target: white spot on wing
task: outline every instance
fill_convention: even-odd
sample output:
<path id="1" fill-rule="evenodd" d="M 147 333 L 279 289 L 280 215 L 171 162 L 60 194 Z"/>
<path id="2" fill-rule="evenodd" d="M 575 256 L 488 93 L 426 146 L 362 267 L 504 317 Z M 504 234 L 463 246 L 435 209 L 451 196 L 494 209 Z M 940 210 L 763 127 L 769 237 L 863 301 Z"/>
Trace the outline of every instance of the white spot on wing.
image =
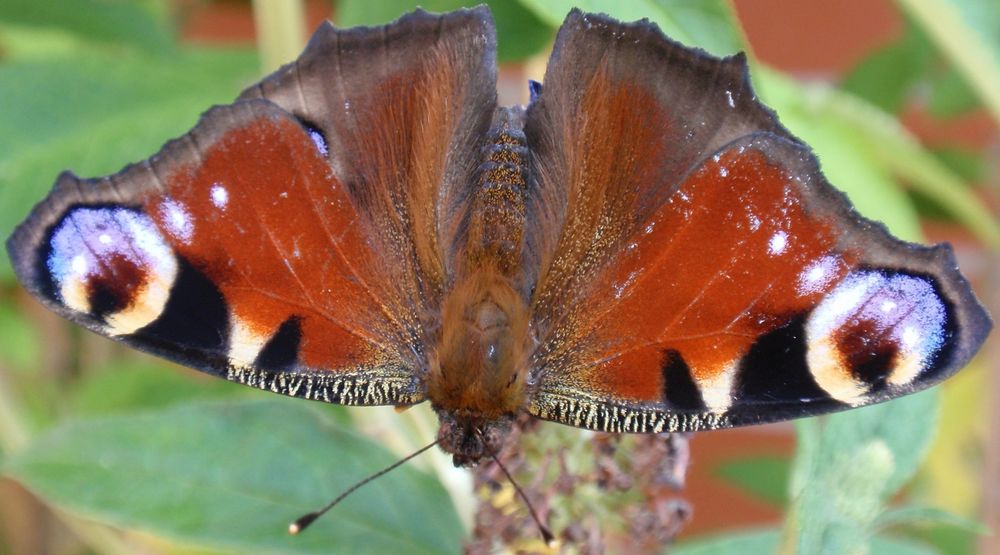
<path id="1" fill-rule="evenodd" d="M 216 183 L 211 186 L 210 193 L 212 204 L 223 211 L 226 207 L 230 198 L 227 190 L 221 183 Z"/>
<path id="2" fill-rule="evenodd" d="M 189 243 L 193 237 L 194 229 L 193 223 L 190 215 L 183 205 L 171 199 L 166 199 L 161 203 L 160 208 L 164 222 L 169 233 L 177 239 L 185 243 Z"/>
<path id="3" fill-rule="evenodd" d="M 328 146 L 322 134 L 315 130 L 309 130 L 310 137 L 314 144 L 317 149 L 324 157 L 328 155 Z M 345 103 L 345 109 L 349 108 L 349 104 Z"/>
<path id="4" fill-rule="evenodd" d="M 88 265 L 86 256 L 83 254 L 78 254 L 72 258 L 71 268 L 74 274 L 78 277 L 83 277 L 87 275 L 88 271 Z"/>
<path id="5" fill-rule="evenodd" d="M 716 369 L 710 378 L 697 380 L 702 399 L 708 409 L 715 412 L 724 412 L 730 407 L 733 401 L 732 396 L 732 390 L 736 374 L 737 362 L 725 363 L 721 368 Z"/>
<path id="6" fill-rule="evenodd" d="M 788 241 L 786 232 L 782 231 L 778 231 L 769 239 L 768 253 L 775 256 L 784 252 Z"/>
<path id="7" fill-rule="evenodd" d="M 235 315 L 232 315 L 232 324 L 230 330 L 230 344 L 229 359 L 234 367 L 250 367 L 266 343 L 267 337 L 256 332 L 250 326 Z"/>
<path id="8" fill-rule="evenodd" d="M 825 256 L 809 264 L 798 276 L 797 293 L 803 296 L 823 291 L 830 285 L 830 281 L 835 277 L 840 264 L 840 258 L 831 255 Z"/>

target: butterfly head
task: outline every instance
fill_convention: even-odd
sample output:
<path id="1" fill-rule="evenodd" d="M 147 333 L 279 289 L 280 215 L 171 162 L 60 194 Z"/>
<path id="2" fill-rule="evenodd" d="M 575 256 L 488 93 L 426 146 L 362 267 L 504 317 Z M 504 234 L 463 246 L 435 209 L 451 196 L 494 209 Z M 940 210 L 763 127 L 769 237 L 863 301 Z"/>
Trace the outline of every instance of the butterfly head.
<path id="1" fill-rule="evenodd" d="M 444 451 L 453 455 L 453 462 L 456 467 L 473 466 L 483 459 L 488 458 L 500 452 L 505 438 L 509 435 L 514 419 L 513 413 L 493 418 L 487 418 L 480 414 L 470 411 L 455 412 L 438 410 L 440 425 L 438 433 L 438 444 Z"/>

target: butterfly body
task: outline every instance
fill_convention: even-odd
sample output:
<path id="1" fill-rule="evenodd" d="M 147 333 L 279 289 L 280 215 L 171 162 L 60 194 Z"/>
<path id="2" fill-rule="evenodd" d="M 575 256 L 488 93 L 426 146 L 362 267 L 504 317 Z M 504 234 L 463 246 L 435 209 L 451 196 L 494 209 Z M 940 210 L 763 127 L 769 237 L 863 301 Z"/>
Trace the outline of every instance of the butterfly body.
<path id="1" fill-rule="evenodd" d="M 440 446 L 455 456 L 456 465 L 473 462 L 498 451 L 511 422 L 524 405 L 530 347 L 528 294 L 521 279 L 525 227 L 528 153 L 522 128 L 523 109 L 499 109 L 482 150 L 485 159 L 478 169 L 476 188 L 464 226 L 467 230 L 467 239 L 454 264 L 458 271 L 443 304 L 437 348 L 430 359 L 427 397 L 441 416 Z"/>
<path id="2" fill-rule="evenodd" d="M 21 283 L 48 307 L 97 333 L 235 382 L 295 397 L 351 405 L 410 405 L 429 400 L 441 420 L 440 445 L 459 464 L 472 464 L 497 452 L 517 414 L 595 430 L 646 433 L 711 429 L 814 415 L 886 400 L 931 386 L 959 370 L 980 347 L 992 325 L 945 245 L 928 247 L 897 241 L 879 224 L 861 217 L 824 178 L 812 153 L 753 95 L 742 55 L 719 59 L 672 42 L 647 21 L 627 24 L 573 10 L 560 30 L 543 86 L 534 85 L 528 107 L 497 107 L 494 25 L 487 8 L 434 16 L 420 10 L 384 27 L 341 30 L 324 24 L 298 59 L 245 91 L 234 103 L 209 110 L 191 131 L 150 158 L 105 178 L 80 179 L 67 172 L 8 241 L 8 252 Z"/>

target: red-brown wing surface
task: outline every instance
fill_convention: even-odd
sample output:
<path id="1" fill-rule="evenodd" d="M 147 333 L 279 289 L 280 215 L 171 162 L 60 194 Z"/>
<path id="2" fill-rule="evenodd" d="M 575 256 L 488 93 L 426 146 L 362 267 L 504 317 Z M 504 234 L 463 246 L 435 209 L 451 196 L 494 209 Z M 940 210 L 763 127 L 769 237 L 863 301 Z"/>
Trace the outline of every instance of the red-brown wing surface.
<path id="1" fill-rule="evenodd" d="M 314 36 L 302 57 L 246 91 L 235 104 L 210 109 L 193 130 L 148 160 L 109 177 L 84 181 L 66 173 L 7 244 L 22 283 L 56 311 L 96 331 L 157 354 L 236 381 L 290 395 L 348 404 L 408 404 L 422 400 L 428 318 L 436 310 L 446 271 L 444 256 L 465 191 L 476 138 L 488 127 L 495 101 L 494 35 L 488 11 L 481 9 L 435 17 L 418 11 L 386 27 L 341 31 L 325 24 Z"/>
<path id="2" fill-rule="evenodd" d="M 861 218 L 824 179 L 807 148 L 788 134 L 752 95 L 742 57 L 719 60 L 670 42 L 648 23 L 625 25 L 573 12 L 561 30 L 539 100 L 529 108 L 525 130 L 534 155 L 532 169 L 537 185 L 529 247 L 540 268 L 532 306 L 538 345 L 531 364 L 535 390 L 528 410 L 540 417 L 582 427 L 615 431 L 675 431 L 720 427 L 808 415 L 879 401 L 933 384 L 963 366 L 984 338 L 991 323 L 957 271 L 948 247 L 927 248 L 896 241 L 879 225 Z"/>

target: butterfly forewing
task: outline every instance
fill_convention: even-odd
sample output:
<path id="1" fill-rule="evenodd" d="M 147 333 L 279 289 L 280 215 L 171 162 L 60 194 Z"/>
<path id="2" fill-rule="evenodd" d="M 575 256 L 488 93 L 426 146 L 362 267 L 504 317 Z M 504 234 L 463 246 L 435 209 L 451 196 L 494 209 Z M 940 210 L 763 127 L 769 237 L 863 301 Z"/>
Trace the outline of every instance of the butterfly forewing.
<path id="1" fill-rule="evenodd" d="M 621 431 L 693 430 L 808 415 L 873 402 L 925 387 L 962 367 L 989 328 L 988 318 L 968 291 L 946 247 L 929 249 L 893 240 L 882 227 L 859 217 L 824 180 L 811 153 L 754 100 L 741 59 L 722 61 L 667 43 L 646 24 L 621 25 L 601 17 L 571 15 L 561 31 L 540 101 L 529 110 L 528 136 L 535 141 L 539 197 L 560 208 L 548 211 L 564 222 L 559 235 L 537 225 L 534 242 L 543 263 L 533 304 L 540 345 L 533 360 L 538 389 L 530 407 L 537 416 L 590 428 Z M 548 121 L 572 121 L 572 125 L 548 126 Z M 656 58 L 672 60 L 670 64 L 653 65 Z"/>
<path id="2" fill-rule="evenodd" d="M 494 37 L 488 13 L 479 8 L 437 17 L 418 11 L 385 28 L 340 31 L 327 24 L 317 32 L 301 58 L 245 92 L 235 104 L 211 109 L 188 135 L 168 144 L 158 155 L 107 178 L 81 181 L 68 174 L 11 239 L 9 249 L 21 280 L 61 313 L 99 332 L 175 360 L 241 382 L 282 393 L 348 404 L 409 404 L 424 400 L 421 377 L 426 368 L 427 321 L 433 323 L 444 281 L 453 226 L 467 196 L 474 138 L 487 129 L 495 100 Z"/>

